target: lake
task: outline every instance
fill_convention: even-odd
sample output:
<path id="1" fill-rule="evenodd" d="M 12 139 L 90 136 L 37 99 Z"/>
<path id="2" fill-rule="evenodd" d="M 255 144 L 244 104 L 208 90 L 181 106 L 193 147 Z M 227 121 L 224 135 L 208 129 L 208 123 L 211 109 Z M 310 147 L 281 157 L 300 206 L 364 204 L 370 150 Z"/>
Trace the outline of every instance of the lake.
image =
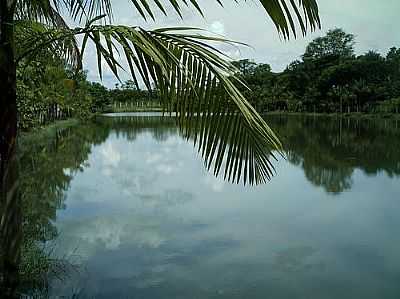
<path id="1" fill-rule="evenodd" d="M 181 136 L 171 118 L 162 118 L 157 114 L 100 116 L 93 122 L 55 132 L 53 137 L 42 137 L 32 142 L 21 142 L 21 185 L 24 216 L 23 227 L 25 238 L 23 252 L 25 262 L 33 259 L 40 262 L 47 255 L 58 259 L 47 280 L 40 286 L 49 297 L 84 298 L 354 298 L 400 298 L 400 120 L 361 120 L 336 118 L 274 115 L 267 117 L 267 121 L 283 140 L 286 157 L 275 160 L 276 174 L 266 185 L 250 186 L 229 183 L 207 171 L 195 147 Z"/>

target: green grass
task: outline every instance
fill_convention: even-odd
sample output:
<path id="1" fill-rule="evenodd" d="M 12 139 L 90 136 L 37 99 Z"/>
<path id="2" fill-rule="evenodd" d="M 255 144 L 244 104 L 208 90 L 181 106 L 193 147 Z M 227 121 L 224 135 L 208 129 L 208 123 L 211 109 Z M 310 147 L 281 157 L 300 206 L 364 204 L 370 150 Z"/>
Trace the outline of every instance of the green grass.
<path id="1" fill-rule="evenodd" d="M 45 137 L 51 138 L 53 136 L 59 131 L 68 128 L 78 125 L 80 122 L 79 120 L 74 118 L 64 120 L 60 120 L 50 124 L 38 127 L 32 128 L 31 130 L 27 131 L 20 131 L 19 135 L 19 139 L 28 140 L 26 139 Z"/>

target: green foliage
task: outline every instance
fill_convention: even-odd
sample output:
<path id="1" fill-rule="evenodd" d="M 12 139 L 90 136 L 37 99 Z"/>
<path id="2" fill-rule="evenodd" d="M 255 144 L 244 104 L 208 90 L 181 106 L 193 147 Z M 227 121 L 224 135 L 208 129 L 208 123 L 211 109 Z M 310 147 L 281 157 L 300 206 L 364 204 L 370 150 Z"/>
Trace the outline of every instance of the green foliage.
<path id="1" fill-rule="evenodd" d="M 66 66 L 62 60 L 49 57 L 45 57 L 32 61 L 28 64 L 22 62 L 18 65 L 17 72 L 17 102 L 19 114 L 19 127 L 23 130 L 27 130 L 36 126 L 47 124 L 55 120 L 64 119 L 71 117 L 83 119 L 90 117 L 91 113 L 103 111 L 107 106 L 108 102 L 107 98 L 102 97 L 106 88 L 97 83 L 91 83 L 87 81 L 85 72 L 73 72 Z"/>
<path id="2" fill-rule="evenodd" d="M 259 112 L 275 111 L 312 112 L 344 113 L 359 112 L 373 113 L 378 112 L 398 113 L 396 98 L 400 98 L 400 49 L 392 48 L 385 57 L 378 53 L 371 51 L 356 57 L 354 53 L 354 35 L 345 33 L 342 29 L 329 30 L 326 36 L 315 39 L 308 46 L 302 60 L 293 61 L 282 73 L 272 73 L 269 67 L 264 64 L 256 64 L 248 60 L 242 60 L 234 63 L 241 72 L 242 78 L 248 85 L 252 92 L 240 87 L 242 91 Z"/>
<path id="3" fill-rule="evenodd" d="M 89 94 L 92 98 L 92 102 L 91 108 L 92 112 L 96 113 L 103 112 L 108 110 L 111 103 L 111 100 L 108 95 L 108 89 L 99 83 L 95 82 L 91 82 L 93 83 L 89 83 L 87 87 Z"/>
<path id="4" fill-rule="evenodd" d="M 151 109 L 152 108 L 157 108 L 162 109 L 161 100 L 156 90 L 153 89 L 149 90 L 144 90 L 138 89 L 136 85 L 131 79 L 121 84 L 116 84 L 115 88 L 108 91 L 108 97 L 110 100 L 111 105 L 111 109 L 116 112 L 121 111 L 136 111 L 141 108 Z"/>
<path id="5" fill-rule="evenodd" d="M 242 59 L 244 60 L 234 61 L 232 64 L 237 68 L 241 75 L 242 74 L 244 76 L 254 75 L 256 65 L 258 65 L 255 62 L 251 61 L 248 59 Z"/>
<path id="6" fill-rule="evenodd" d="M 307 47 L 305 52 L 303 56 L 303 60 L 314 59 L 318 60 L 329 57 L 342 58 L 340 59 L 351 58 L 354 54 L 354 35 L 345 33 L 342 29 L 336 28 L 327 32 L 326 36 L 317 38 L 312 41 Z"/>
<path id="7" fill-rule="evenodd" d="M 400 98 L 396 98 L 394 99 L 386 100 L 381 102 L 377 108 L 376 107 L 377 112 L 386 113 L 396 113 L 396 114 L 400 113 Z"/>

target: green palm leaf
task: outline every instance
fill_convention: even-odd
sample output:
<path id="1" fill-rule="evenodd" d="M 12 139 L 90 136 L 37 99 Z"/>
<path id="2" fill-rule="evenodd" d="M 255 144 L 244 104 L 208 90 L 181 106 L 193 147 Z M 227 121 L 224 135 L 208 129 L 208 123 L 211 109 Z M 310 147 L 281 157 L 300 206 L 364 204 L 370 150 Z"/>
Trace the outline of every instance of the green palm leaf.
<path id="1" fill-rule="evenodd" d="M 110 0 L 16 0 L 16 18 L 21 19 L 39 21 L 45 20 L 48 23 L 52 23 L 59 26 L 60 13 L 65 12 L 74 20 L 82 21 L 84 19 L 89 20 L 96 16 L 106 14 L 111 20 L 112 16 L 112 8 Z"/>
<path id="2" fill-rule="evenodd" d="M 302 33 L 305 34 L 307 30 L 308 26 L 310 26 L 312 30 L 320 26 L 320 22 L 318 12 L 318 6 L 315 0 L 301 0 L 297 1 L 293 0 L 259 0 L 261 4 L 276 26 L 278 31 L 287 39 L 290 35 L 290 30 L 296 37 L 296 21 L 299 23 Z M 131 0 L 134 5 L 143 18 L 145 19 L 149 16 L 155 20 L 153 7 L 158 7 L 166 16 L 165 4 L 164 4 L 157 0 Z M 203 14 L 199 1 L 193 0 L 188 1 L 184 0 L 170 0 L 164 1 L 170 4 L 178 14 L 182 18 L 182 6 L 188 6 L 192 5 L 202 16 Z M 215 0 L 219 5 L 223 6 L 223 2 L 219 0 Z M 240 1 L 235 0 L 236 3 Z"/>
<path id="3" fill-rule="evenodd" d="M 232 182 L 255 184 L 263 183 L 274 174 L 274 168 L 270 160 L 276 153 L 281 154 L 281 145 L 279 140 L 265 122 L 238 90 L 237 86 L 243 84 L 236 75 L 237 69 L 228 61 L 223 58 L 223 54 L 210 44 L 215 43 L 233 43 L 226 39 L 207 36 L 194 28 L 166 28 L 149 31 L 139 27 L 134 27 L 96 24 L 105 16 L 112 17 L 111 1 L 107 0 L 41 0 L 25 1 L 19 0 L 19 22 L 30 21 L 34 26 L 22 26 L 21 48 L 19 60 L 36 55 L 43 49 L 49 48 L 55 53 L 65 53 L 69 61 L 81 61 L 88 43 L 92 43 L 97 51 L 99 75 L 102 76 L 102 65 L 104 60 L 117 78 L 123 68 L 120 62 L 121 55 L 125 59 L 132 77 L 138 88 L 141 81 L 151 91 L 153 85 L 162 98 L 165 111 L 175 112 L 178 125 L 185 137 L 193 140 L 207 167 L 217 175 L 223 172 L 226 179 Z M 287 39 L 292 32 L 296 36 L 296 21 L 304 34 L 309 26 L 312 30 L 319 25 L 318 8 L 315 0 L 259 0 L 279 31 Z M 166 14 L 165 3 L 172 5 L 177 13 L 181 15 L 183 5 L 193 6 L 202 14 L 199 3 L 195 0 L 169 0 L 162 3 L 157 0 L 132 0 L 133 5 L 143 17 L 155 17 L 155 6 Z M 81 20 L 85 18 L 86 27 L 70 29 L 61 21 L 59 13 L 64 10 L 68 10 L 73 18 Z M 78 51 L 75 38 L 78 34 L 83 36 L 82 47 Z M 47 25 L 38 25 L 43 19 Z"/>
<path id="4" fill-rule="evenodd" d="M 64 11 L 68 11 L 70 16 L 75 20 L 89 20 L 98 15 L 108 15 L 110 22 L 112 19 L 112 5 L 111 0 L 19 0 L 17 2 L 17 14 L 36 20 L 43 17 L 48 20 L 57 21 L 59 12 Z M 318 11 L 318 6 L 316 0 L 259 0 L 262 6 L 272 20 L 279 32 L 286 38 L 290 38 L 290 31 L 296 37 L 296 24 L 297 22 L 304 36 L 308 28 L 312 30 L 320 26 L 320 21 Z M 191 6 L 203 16 L 203 13 L 200 2 L 196 0 L 163 0 L 129 0 L 135 8 L 144 19 L 151 18 L 156 19 L 156 9 L 167 15 L 167 5 L 172 6 L 176 13 L 182 18 L 182 7 L 187 6 Z M 219 5 L 223 6 L 222 0 L 215 0 Z M 235 0 L 238 4 L 239 0 Z"/>
<path id="5" fill-rule="evenodd" d="M 28 64 L 34 57 L 39 56 L 48 55 L 50 54 L 57 58 L 63 59 L 67 65 L 79 70 L 82 66 L 82 62 L 79 47 L 73 31 L 66 27 L 59 29 L 54 29 L 50 26 L 38 22 L 26 20 L 17 20 L 15 23 L 16 43 L 18 46 L 16 49 L 16 59 L 17 63 L 21 62 L 24 59 L 25 64 Z"/>

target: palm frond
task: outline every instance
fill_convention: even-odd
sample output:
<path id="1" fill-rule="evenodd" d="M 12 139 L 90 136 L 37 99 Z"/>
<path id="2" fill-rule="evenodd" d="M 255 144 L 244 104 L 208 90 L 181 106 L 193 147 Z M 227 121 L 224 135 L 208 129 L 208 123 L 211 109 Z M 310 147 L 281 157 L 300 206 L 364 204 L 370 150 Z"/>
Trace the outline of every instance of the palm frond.
<path id="1" fill-rule="evenodd" d="M 308 29 L 313 30 L 320 27 L 320 22 L 318 10 L 318 6 L 316 0 L 259 0 L 264 9 L 275 25 L 284 38 L 289 38 L 292 33 L 296 38 L 297 32 L 296 27 L 299 26 L 303 35 L 305 35 Z M 136 9 L 146 21 L 149 17 L 154 20 L 156 13 L 156 8 L 166 15 L 167 15 L 166 4 L 170 5 L 181 18 L 183 18 L 182 11 L 183 6 L 191 6 L 202 15 L 204 15 L 200 1 L 196 0 L 167 0 L 163 1 L 155 0 L 131 0 Z M 223 6 L 223 2 L 220 0 L 215 0 L 219 5 Z M 238 4 L 241 1 L 235 0 Z M 241 0 L 244 2 L 247 0 Z"/>
<path id="2" fill-rule="evenodd" d="M 83 20 L 87 21 L 98 15 L 105 15 L 112 19 L 112 5 L 111 0 L 17 0 L 17 15 L 37 21 L 44 19 L 57 22 L 60 12 L 68 12 L 72 19 L 81 21 Z M 320 27 L 320 22 L 318 10 L 318 6 L 316 0 L 259 0 L 264 9 L 284 38 L 289 38 L 292 33 L 296 38 L 297 32 L 296 27 L 299 26 L 303 35 L 307 32 L 308 29 L 313 30 Z M 167 6 L 172 6 L 174 11 L 182 18 L 183 6 L 192 7 L 203 16 L 202 4 L 197 0 L 136 0 L 129 0 L 141 16 L 146 20 L 150 17 L 152 19 L 156 18 L 157 9 L 167 16 Z M 215 0 L 219 5 L 223 5 L 222 0 Z M 238 4 L 239 0 L 235 0 Z"/>
<path id="3" fill-rule="evenodd" d="M 281 153 L 281 145 L 278 138 L 238 90 L 237 85 L 242 83 L 233 75 L 238 71 L 231 63 L 223 59 L 217 49 L 211 46 L 209 42 L 225 42 L 221 39 L 193 33 L 193 29 L 178 28 L 174 31 L 157 30 L 147 31 L 139 27 L 91 25 L 87 27 L 72 30 L 62 29 L 48 29 L 48 33 L 42 33 L 42 44 L 37 44 L 38 49 L 53 44 L 55 39 L 70 38 L 74 35 L 83 34 L 82 54 L 89 42 L 93 43 L 97 52 L 99 73 L 101 73 L 104 60 L 117 77 L 122 69 L 120 55 L 126 59 L 129 70 L 139 89 L 141 81 L 150 89 L 155 88 L 162 98 L 165 112 L 176 112 L 177 123 L 184 136 L 193 140 L 207 167 L 217 175 L 223 172 L 226 179 L 232 182 L 255 184 L 263 183 L 275 173 L 270 159 L 275 157 L 273 153 Z"/>
<path id="4" fill-rule="evenodd" d="M 48 0 L 33 0 L 29 1 L 23 0 L 19 0 L 16 2 L 15 15 L 15 19 L 18 21 L 28 21 L 40 23 L 44 24 L 58 28 L 66 28 L 68 27 L 64 19 L 56 8 L 52 6 L 52 3 Z"/>
<path id="5" fill-rule="evenodd" d="M 53 4 L 57 11 L 67 10 L 72 18 L 72 19 L 82 21 L 83 18 L 86 21 L 90 20 L 97 16 L 104 15 L 108 17 L 110 21 L 113 15 L 112 11 L 112 7 L 111 0 L 52 0 Z"/>
<path id="6" fill-rule="evenodd" d="M 258 184 L 273 176 L 274 170 L 269 158 L 274 156 L 274 151 L 280 152 L 281 146 L 279 140 L 264 121 L 238 90 L 236 85 L 241 83 L 234 75 L 237 70 L 233 65 L 222 58 L 217 49 L 204 42 L 221 42 L 221 39 L 187 32 L 182 27 L 172 32 L 161 30 L 147 31 L 138 27 L 114 26 L 92 26 L 85 34 L 84 45 L 90 40 L 95 44 L 98 57 L 103 58 L 117 77 L 120 66 L 117 61 L 117 49 L 121 48 L 128 63 L 131 74 L 137 84 L 139 76 L 149 90 L 153 84 L 163 100 L 165 110 L 176 112 L 177 124 L 186 137 L 193 140 L 203 158 L 208 169 L 213 168 L 213 172 L 218 175 L 223 167 L 225 179 L 238 183 L 242 177 L 243 183 Z M 98 64 L 100 73 L 102 62 L 100 58 Z"/>
<path id="7" fill-rule="evenodd" d="M 78 44 L 74 34 L 74 30 L 64 27 L 60 29 L 55 29 L 48 25 L 33 21 L 19 20 L 21 21 L 15 21 L 15 40 L 18 47 L 16 47 L 16 62 L 18 63 L 24 60 L 26 64 L 38 56 L 46 57 L 50 56 L 54 58 L 61 59 L 68 65 L 74 69 L 79 70 L 82 68 L 82 60 Z"/>
<path id="8" fill-rule="evenodd" d="M 15 12 L 15 36 L 17 47 L 16 59 L 18 63 L 24 58 L 28 61 L 34 57 L 45 53 L 46 55 L 50 53 L 55 57 L 63 59 L 66 63 L 77 69 L 81 69 L 82 63 L 79 51 L 78 43 L 74 35 L 72 35 L 68 25 L 60 13 L 60 9 L 59 5 L 56 1 L 44 0 L 17 0 Z M 44 41 L 46 46 L 42 47 Z M 64 4 L 68 3 L 63 0 Z"/>
<path id="9" fill-rule="evenodd" d="M 21 20 L 29 20 L 53 25 L 56 27 L 65 27 L 65 21 L 60 15 L 64 13 L 68 15 L 75 21 L 90 20 L 95 16 L 104 15 L 108 16 L 110 20 L 112 17 L 112 9 L 111 0 L 17 0 L 15 12 L 16 19 Z"/>

